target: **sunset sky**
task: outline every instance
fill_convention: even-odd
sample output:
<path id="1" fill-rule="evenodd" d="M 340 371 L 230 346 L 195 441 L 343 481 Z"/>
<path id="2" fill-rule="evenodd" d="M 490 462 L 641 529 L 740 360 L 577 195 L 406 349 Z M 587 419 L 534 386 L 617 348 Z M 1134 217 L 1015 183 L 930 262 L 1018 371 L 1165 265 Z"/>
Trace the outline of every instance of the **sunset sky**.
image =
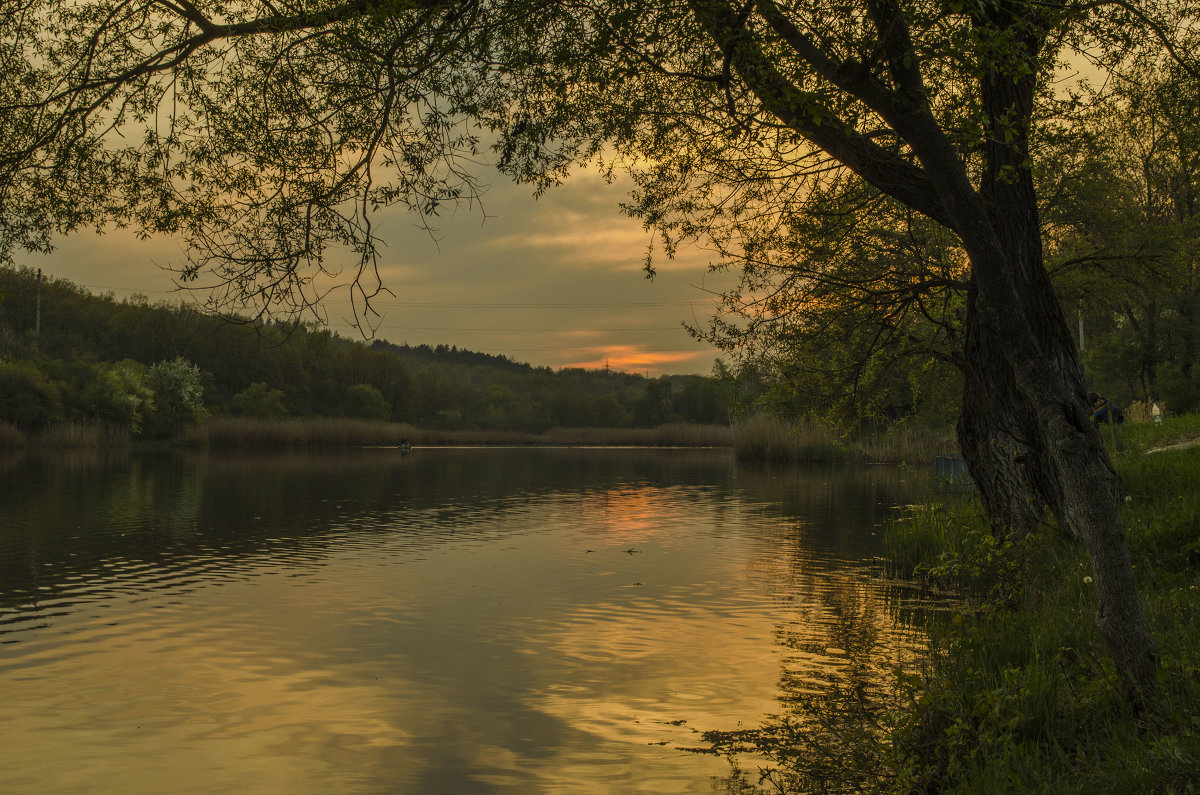
<path id="1" fill-rule="evenodd" d="M 384 296 L 375 305 L 384 314 L 375 336 L 395 343 L 455 345 L 541 366 L 603 368 L 606 362 L 614 369 L 651 374 L 710 372 L 718 352 L 690 337 L 681 324 L 705 320 L 711 313 L 715 291 L 731 279 L 707 273 L 708 253 L 684 249 L 676 261 L 659 260 L 657 277 L 649 282 L 641 271 L 649 234 L 617 209 L 628 186 L 610 185 L 593 173 L 580 173 L 535 201 L 530 188 L 513 184 L 494 171 L 483 175 L 491 186 L 484 198 L 486 218 L 480 210 L 463 210 L 441 221 L 437 240 L 418 227 L 415 217 L 389 210 L 378 223 L 387 245 L 381 257 L 385 281 L 395 297 Z M 95 292 L 113 291 L 120 297 L 139 292 L 155 300 L 177 300 L 171 274 L 160 267 L 184 261 L 180 242 L 164 238 L 141 242 L 125 231 L 99 236 L 89 232 L 63 240 L 51 256 L 26 255 L 19 263 L 44 270 L 49 276 L 69 279 Z M 326 306 L 331 327 L 346 335 L 357 335 L 344 319 L 351 317 L 347 290 L 338 290 Z"/>

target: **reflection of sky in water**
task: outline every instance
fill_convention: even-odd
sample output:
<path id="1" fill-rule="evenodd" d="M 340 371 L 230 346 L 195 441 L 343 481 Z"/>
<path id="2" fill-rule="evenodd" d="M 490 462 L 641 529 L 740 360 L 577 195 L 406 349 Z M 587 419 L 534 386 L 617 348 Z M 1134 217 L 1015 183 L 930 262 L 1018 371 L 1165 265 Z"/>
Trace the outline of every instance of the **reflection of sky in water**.
<path id="1" fill-rule="evenodd" d="M 890 666 L 917 640 L 890 626 L 880 586 L 861 572 L 886 506 L 912 501 L 912 492 L 895 470 L 758 470 L 734 466 L 726 453 L 674 451 L 424 451 L 404 459 L 380 453 L 143 460 L 89 467 L 33 461 L 12 468 L 0 489 L 0 672 L 6 688 L 0 707 L 0 791 L 503 792 L 696 792 L 729 769 L 723 760 L 676 751 L 700 743 L 696 730 L 752 725 L 779 708 L 780 688 L 816 687 L 835 670 L 855 671 L 864 648 Z"/>

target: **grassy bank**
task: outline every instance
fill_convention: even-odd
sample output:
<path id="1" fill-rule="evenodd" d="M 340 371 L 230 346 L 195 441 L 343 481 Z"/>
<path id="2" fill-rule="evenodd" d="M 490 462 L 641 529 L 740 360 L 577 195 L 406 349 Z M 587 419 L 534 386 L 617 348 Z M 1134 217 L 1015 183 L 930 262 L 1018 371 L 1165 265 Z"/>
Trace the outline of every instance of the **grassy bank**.
<path id="1" fill-rule="evenodd" d="M 892 778 L 885 788 L 903 791 L 1000 792 L 1197 792 L 1200 777 L 1200 577 L 1200 446 L 1144 451 L 1200 437 L 1200 417 L 1184 417 L 1156 426 L 1125 426 L 1117 464 L 1125 495 L 1123 517 L 1147 613 L 1162 653 L 1158 690 L 1138 712 L 1129 705 L 1094 623 L 1096 601 L 1087 554 L 1062 531 L 1050 528 L 1030 539 L 996 539 L 985 529 L 974 504 L 922 512 L 888 530 L 888 553 L 900 573 L 914 573 L 932 585 L 959 588 L 967 603 L 964 610 L 932 622 L 934 645 L 921 688 L 894 718 Z"/>
<path id="2" fill-rule="evenodd" d="M 785 712 L 756 728 L 704 733 L 707 751 L 726 754 L 736 763 L 730 793 L 874 792 L 1035 793 L 1196 793 L 1200 787 L 1200 470 L 1200 417 L 1181 417 L 1157 425 L 1125 425 L 1117 465 L 1123 487 L 1122 515 L 1147 615 L 1161 652 L 1158 690 L 1136 707 L 1128 697 L 1095 626 L 1096 596 L 1087 553 L 1064 530 L 1050 525 L 1032 536 L 997 538 L 990 532 L 975 496 L 917 509 L 885 529 L 886 564 L 896 581 L 886 586 L 885 610 L 901 627 L 929 634 L 930 651 L 900 661 L 866 657 L 863 667 L 821 683 L 809 676 L 800 692 L 780 700 Z M 856 638 L 864 623 L 858 619 L 844 635 Z"/>

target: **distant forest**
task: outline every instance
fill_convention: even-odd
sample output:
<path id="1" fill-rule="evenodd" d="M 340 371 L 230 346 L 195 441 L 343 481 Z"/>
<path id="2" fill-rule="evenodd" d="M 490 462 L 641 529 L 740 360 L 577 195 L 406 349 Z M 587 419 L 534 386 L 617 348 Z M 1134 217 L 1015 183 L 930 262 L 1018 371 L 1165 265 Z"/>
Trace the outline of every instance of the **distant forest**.
<path id="1" fill-rule="evenodd" d="M 733 389 L 728 379 L 696 375 L 652 377 L 613 371 L 535 367 L 499 356 L 448 347 L 347 339 L 318 326 L 239 322 L 169 303 L 94 294 L 66 280 L 49 278 L 41 282 L 39 319 L 37 273 L 30 268 L 0 268 L 0 420 L 27 431 L 65 420 L 136 424 L 138 400 L 147 400 L 146 379 L 172 377 L 171 362 L 195 374 L 207 414 L 272 418 L 340 416 L 395 420 L 431 429 L 486 429 L 540 432 L 552 427 L 651 427 L 670 422 L 729 424 Z"/>

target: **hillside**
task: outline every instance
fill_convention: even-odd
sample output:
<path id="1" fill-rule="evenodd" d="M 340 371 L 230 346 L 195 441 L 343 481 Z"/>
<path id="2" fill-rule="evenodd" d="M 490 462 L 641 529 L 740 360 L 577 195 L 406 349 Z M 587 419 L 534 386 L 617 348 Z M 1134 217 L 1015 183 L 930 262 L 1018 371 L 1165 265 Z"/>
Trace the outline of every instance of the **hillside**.
<path id="1" fill-rule="evenodd" d="M 180 357 L 199 368 L 204 403 L 211 414 L 268 417 L 346 416 L 391 419 L 433 429 L 482 429 L 539 432 L 551 427 L 651 427 L 667 422 L 728 423 L 729 385 L 705 376 L 666 376 L 659 378 L 605 370 L 549 370 L 495 355 L 449 347 L 352 340 L 313 325 L 292 326 L 217 317 L 178 305 L 96 295 L 68 281 L 50 278 L 42 282 L 39 321 L 36 273 L 28 268 L 0 268 L 0 420 L 27 430 L 66 420 L 121 422 L 129 394 L 113 394 L 113 384 L 152 365 Z"/>

